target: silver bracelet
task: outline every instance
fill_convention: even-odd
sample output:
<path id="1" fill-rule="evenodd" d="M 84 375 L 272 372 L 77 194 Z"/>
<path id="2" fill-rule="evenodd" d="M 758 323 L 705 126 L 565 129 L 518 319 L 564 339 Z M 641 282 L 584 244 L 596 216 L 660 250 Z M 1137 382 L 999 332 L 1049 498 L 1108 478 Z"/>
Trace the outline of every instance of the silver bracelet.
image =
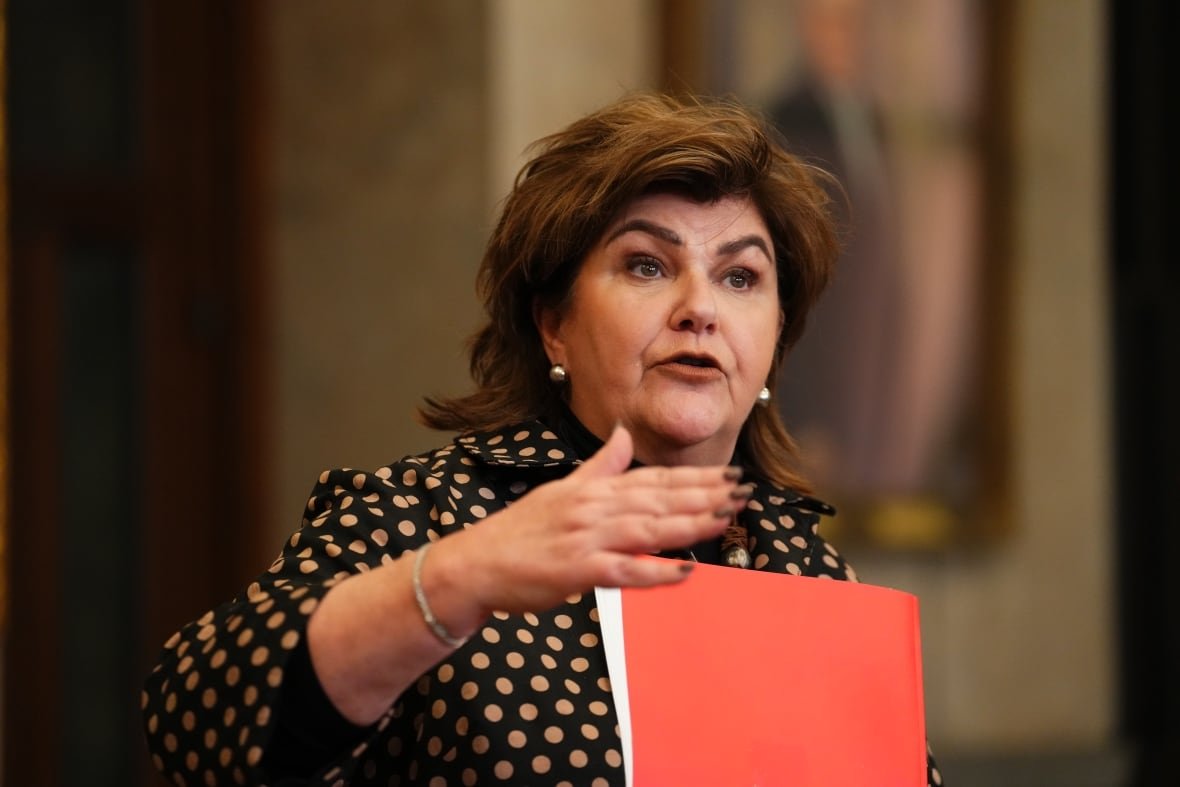
<path id="1" fill-rule="evenodd" d="M 427 552 L 432 543 L 428 542 L 416 551 L 412 574 L 412 585 L 415 598 L 423 619 L 435 636 L 446 645 L 456 649 L 467 643 L 468 637 L 454 637 L 436 617 L 430 607 L 424 592 L 421 581 L 421 570 Z"/>

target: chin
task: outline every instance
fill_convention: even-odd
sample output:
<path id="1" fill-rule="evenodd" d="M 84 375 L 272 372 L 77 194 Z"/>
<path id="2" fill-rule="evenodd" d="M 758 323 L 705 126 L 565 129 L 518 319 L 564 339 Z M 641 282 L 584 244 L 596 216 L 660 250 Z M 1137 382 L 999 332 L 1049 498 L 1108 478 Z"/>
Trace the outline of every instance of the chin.
<path id="1" fill-rule="evenodd" d="M 691 451 L 695 447 L 715 446 L 722 453 L 733 448 L 740 425 L 734 426 L 730 423 L 728 401 L 719 401 L 712 396 L 704 400 L 699 396 L 669 396 L 665 395 L 652 402 L 648 408 L 638 408 L 632 412 L 637 416 L 631 423 L 633 431 L 643 431 L 646 439 L 642 440 L 650 451 L 660 453 Z M 716 461 L 728 462 L 731 455 L 727 454 Z M 733 441 L 727 441 L 726 436 L 731 436 Z"/>
<path id="2" fill-rule="evenodd" d="M 726 426 L 712 417 L 691 418 L 682 414 L 663 422 L 651 425 L 650 432 L 661 443 L 661 447 L 670 450 L 682 450 L 718 441 L 722 436 Z"/>

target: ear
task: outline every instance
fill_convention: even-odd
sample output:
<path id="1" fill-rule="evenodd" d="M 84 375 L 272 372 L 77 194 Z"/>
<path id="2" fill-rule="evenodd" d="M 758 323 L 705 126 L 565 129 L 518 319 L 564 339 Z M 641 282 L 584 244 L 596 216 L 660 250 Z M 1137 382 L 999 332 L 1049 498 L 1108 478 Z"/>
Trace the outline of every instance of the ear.
<path id="1" fill-rule="evenodd" d="M 533 300 L 533 319 L 541 338 L 546 355 L 551 363 L 567 363 L 564 342 L 561 337 L 562 316 L 557 309 L 543 305 L 538 298 Z"/>

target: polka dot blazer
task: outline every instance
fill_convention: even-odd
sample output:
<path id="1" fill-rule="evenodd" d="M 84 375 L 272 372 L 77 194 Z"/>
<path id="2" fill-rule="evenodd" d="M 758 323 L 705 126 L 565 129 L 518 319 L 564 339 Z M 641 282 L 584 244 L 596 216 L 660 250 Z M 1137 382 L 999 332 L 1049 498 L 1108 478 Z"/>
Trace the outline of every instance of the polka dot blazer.
<path id="1" fill-rule="evenodd" d="M 170 637 L 141 697 L 148 742 L 155 765 L 179 785 L 445 785 L 508 784 L 623 785 L 623 767 L 620 741 L 593 593 L 570 597 L 554 610 L 518 615 L 496 614 L 464 645 L 425 674 L 372 727 L 354 727 L 335 711 L 314 678 L 304 640 L 306 621 L 328 589 L 342 578 L 393 561 L 405 552 L 479 522 L 540 484 L 567 474 L 577 462 L 571 447 L 538 421 L 493 433 L 463 437 L 443 448 L 368 472 L 340 469 L 323 473 L 308 503 L 302 528 L 290 537 L 275 563 L 238 598 L 203 615 Z M 841 556 L 817 534 L 818 515 L 804 507 L 799 495 L 760 483 L 742 516 L 754 569 L 844 580 L 856 578 Z M 942 784 L 936 768 L 929 766 L 930 785 Z"/>

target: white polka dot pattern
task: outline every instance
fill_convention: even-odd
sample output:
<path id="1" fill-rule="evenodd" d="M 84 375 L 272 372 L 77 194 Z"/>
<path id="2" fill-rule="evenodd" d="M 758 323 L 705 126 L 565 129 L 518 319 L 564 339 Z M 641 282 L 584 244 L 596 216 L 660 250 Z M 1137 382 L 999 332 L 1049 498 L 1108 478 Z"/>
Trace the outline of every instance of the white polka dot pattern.
<path id="1" fill-rule="evenodd" d="M 177 784 L 261 784 L 271 780 L 263 767 L 289 656 L 303 637 L 308 616 L 338 578 L 379 566 L 416 547 L 479 522 L 534 487 L 568 473 L 576 463 L 572 450 L 541 424 L 532 421 L 494 434 L 461 437 L 452 445 L 367 473 L 344 469 L 323 472 L 309 502 L 302 528 L 289 539 L 277 560 L 243 594 L 184 627 L 169 640 L 140 700 L 153 763 Z M 363 742 L 326 764 L 307 784 L 622 784 L 621 748 L 593 594 L 585 594 L 549 611 L 513 616 L 497 612 L 467 644 L 424 675 L 398 699 Z M 781 490 L 759 483 L 744 518 L 756 570 L 846 579 L 853 577 L 842 557 L 816 534 L 818 515 L 789 505 Z M 931 785 L 940 778 L 931 766 Z"/>

